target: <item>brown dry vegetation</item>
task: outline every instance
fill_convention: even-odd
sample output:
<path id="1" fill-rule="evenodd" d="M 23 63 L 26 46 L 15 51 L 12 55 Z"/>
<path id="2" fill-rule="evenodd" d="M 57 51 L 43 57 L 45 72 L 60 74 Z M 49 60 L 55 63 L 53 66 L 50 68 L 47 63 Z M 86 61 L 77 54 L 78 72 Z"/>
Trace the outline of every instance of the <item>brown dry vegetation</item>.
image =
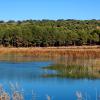
<path id="1" fill-rule="evenodd" d="M 99 46 L 78 46 L 80 47 L 76 46 L 72 46 L 74 47 L 48 47 L 40 48 L 42 47 L 27 48 L 10 48 L 12 47 L 7 48 L 1 47 L 0 50 L 0 55 L 7 54 L 15 54 L 24 55 L 39 56 L 49 56 L 53 57 L 60 56 L 65 56 L 80 57 L 91 57 L 95 58 L 95 57 L 97 58 L 98 57 L 99 59 L 100 55 L 100 50 Z"/>

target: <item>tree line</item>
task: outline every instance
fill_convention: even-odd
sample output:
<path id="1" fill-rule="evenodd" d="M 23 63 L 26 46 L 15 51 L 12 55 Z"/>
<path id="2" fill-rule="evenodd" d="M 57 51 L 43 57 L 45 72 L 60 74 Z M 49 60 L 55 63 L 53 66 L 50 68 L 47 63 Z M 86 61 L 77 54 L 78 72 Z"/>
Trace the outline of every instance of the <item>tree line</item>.
<path id="1" fill-rule="evenodd" d="M 6 22 L 2 21 L 0 21 L 0 45 L 6 47 L 40 47 L 57 46 L 65 46 L 74 45 L 78 46 L 87 45 L 100 45 L 100 20 L 94 20 L 96 19 L 90 20 L 79 20 L 69 19 L 65 20 L 61 19 L 57 20 L 48 20 L 44 19 L 46 20 L 33 20 L 15 21 L 11 20 Z"/>

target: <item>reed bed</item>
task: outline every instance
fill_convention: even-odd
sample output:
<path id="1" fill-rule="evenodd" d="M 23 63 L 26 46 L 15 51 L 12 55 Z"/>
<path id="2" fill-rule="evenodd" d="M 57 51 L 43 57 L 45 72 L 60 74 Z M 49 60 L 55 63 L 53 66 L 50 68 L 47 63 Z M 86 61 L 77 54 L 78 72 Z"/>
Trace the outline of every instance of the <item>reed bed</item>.
<path id="1" fill-rule="evenodd" d="M 51 47 L 45 48 L 38 47 L 30 48 L 5 48 L 1 47 L 0 50 L 0 55 L 15 54 L 24 55 L 39 56 L 47 56 L 54 57 L 58 56 L 56 57 L 63 56 L 67 56 L 80 57 L 84 57 L 82 56 L 90 58 L 88 57 L 91 57 L 98 58 L 96 57 L 100 58 L 100 48 L 98 47 L 86 47 L 88 48 L 84 47 L 72 47 L 74 48 L 70 47 L 57 47 L 59 48 L 55 47 L 53 47 L 49 48 Z"/>
<path id="2" fill-rule="evenodd" d="M 91 58 L 87 59 L 83 57 L 84 58 L 79 59 L 78 57 L 78 59 L 74 57 L 61 57 L 61 58 L 56 60 L 54 64 L 50 65 L 51 66 L 43 67 L 43 69 L 50 71 L 48 70 L 55 71 L 55 73 L 47 74 L 49 73 L 44 73 L 43 77 L 57 77 L 72 78 L 100 78 L 100 58 L 98 59 Z"/>

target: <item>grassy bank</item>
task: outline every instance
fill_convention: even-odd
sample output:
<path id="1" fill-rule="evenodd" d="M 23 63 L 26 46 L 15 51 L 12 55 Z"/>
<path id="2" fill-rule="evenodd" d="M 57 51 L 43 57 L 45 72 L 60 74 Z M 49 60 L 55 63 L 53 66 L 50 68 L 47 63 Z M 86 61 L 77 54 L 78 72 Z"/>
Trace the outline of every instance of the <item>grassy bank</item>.
<path id="1" fill-rule="evenodd" d="M 40 48 L 42 47 L 27 48 L 10 48 L 12 47 L 7 48 L 1 47 L 0 50 L 0 55 L 7 54 L 17 54 L 24 55 L 39 56 L 53 56 L 51 57 L 58 56 L 67 56 L 65 55 L 69 56 L 78 57 L 84 57 L 82 56 L 87 57 L 100 57 L 100 50 L 99 46 L 78 46 L 80 47 L 74 46 L 70 47 L 70 46 L 68 47 L 48 47 Z"/>

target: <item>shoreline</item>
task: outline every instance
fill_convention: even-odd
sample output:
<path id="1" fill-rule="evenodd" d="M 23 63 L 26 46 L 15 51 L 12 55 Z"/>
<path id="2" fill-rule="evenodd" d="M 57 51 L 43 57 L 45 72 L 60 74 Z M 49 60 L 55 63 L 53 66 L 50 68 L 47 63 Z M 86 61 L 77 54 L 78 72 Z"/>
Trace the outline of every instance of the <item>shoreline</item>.
<path id="1" fill-rule="evenodd" d="M 98 46 L 70 46 L 66 47 L 36 47 L 22 48 L 18 47 L 20 48 L 8 47 L 0 47 L 0 55 L 13 54 L 25 55 L 38 56 L 53 56 L 51 57 L 56 56 L 65 56 L 69 55 L 67 56 L 80 57 L 84 56 L 88 57 L 92 57 L 90 56 L 95 57 L 100 57 L 100 47 Z"/>
<path id="2" fill-rule="evenodd" d="M 80 56 L 86 55 L 87 56 L 95 56 L 100 57 L 100 47 L 98 46 L 71 46 L 67 47 L 34 47 L 30 48 L 32 47 L 26 48 L 21 48 L 7 47 L 1 47 L 0 50 L 0 55 L 7 54 L 18 54 L 25 55 L 40 56 L 58 56 L 67 55 L 71 56 L 71 55 L 79 57 Z"/>

